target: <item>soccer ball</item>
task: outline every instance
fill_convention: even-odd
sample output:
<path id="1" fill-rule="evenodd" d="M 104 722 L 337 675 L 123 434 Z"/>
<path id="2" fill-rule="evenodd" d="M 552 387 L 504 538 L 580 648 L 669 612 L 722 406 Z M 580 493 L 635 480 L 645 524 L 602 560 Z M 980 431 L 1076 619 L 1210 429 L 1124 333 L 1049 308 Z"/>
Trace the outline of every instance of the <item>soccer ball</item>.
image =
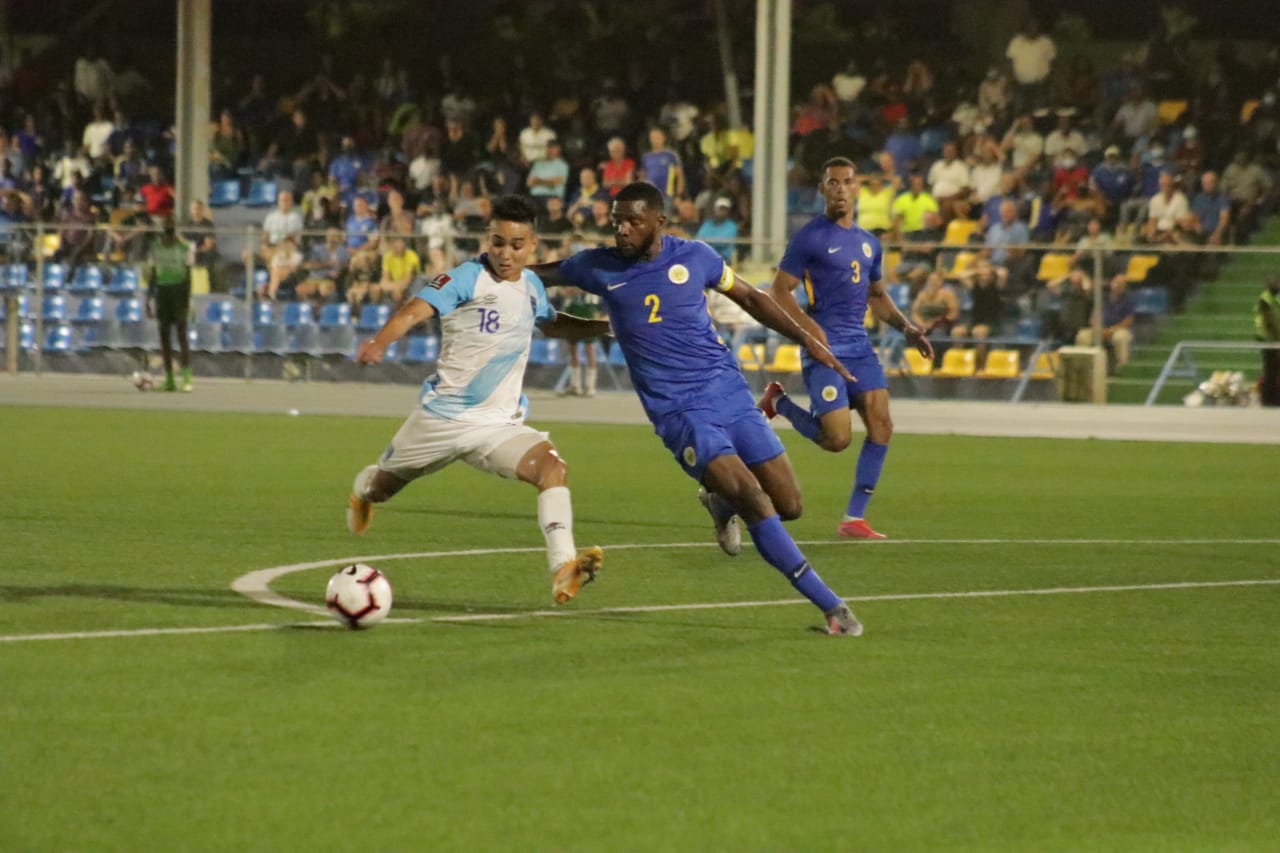
<path id="1" fill-rule="evenodd" d="M 131 379 L 134 386 L 140 391 L 146 391 L 151 390 L 154 386 L 154 380 L 150 373 L 143 371 L 135 371 L 132 375 Z"/>
<path id="2" fill-rule="evenodd" d="M 370 628 L 383 620 L 391 609 L 393 597 L 391 585 L 382 573 L 370 566 L 363 564 L 353 564 L 342 569 L 333 575 L 329 581 L 326 592 L 326 606 L 337 619 L 351 629 Z"/>

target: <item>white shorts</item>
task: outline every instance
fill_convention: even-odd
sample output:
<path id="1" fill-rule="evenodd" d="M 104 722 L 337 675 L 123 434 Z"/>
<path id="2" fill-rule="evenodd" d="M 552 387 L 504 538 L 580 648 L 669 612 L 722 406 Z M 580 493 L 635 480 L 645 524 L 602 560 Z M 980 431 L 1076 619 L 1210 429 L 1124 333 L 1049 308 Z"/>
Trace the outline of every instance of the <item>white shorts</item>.
<path id="1" fill-rule="evenodd" d="M 471 424 L 438 417 L 418 407 L 407 418 L 378 462 L 378 467 L 408 481 L 433 473 L 458 460 L 462 461 L 481 471 L 491 472 L 508 479 L 515 479 L 518 463 L 531 448 L 548 439 L 548 435 L 522 424 Z"/>

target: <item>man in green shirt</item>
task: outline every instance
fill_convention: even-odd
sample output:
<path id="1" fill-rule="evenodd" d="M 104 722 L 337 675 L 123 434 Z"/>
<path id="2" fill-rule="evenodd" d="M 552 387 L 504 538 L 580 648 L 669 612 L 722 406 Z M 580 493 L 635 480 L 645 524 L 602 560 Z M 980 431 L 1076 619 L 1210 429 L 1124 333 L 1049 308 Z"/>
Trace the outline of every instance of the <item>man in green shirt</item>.
<path id="1" fill-rule="evenodd" d="M 172 214 L 163 218 L 163 233 L 152 242 L 147 260 L 148 282 L 146 305 L 148 316 L 157 319 L 166 379 L 162 390 L 176 391 L 171 333 L 176 330 L 180 348 L 183 373 L 182 391 L 192 391 L 188 329 L 188 319 L 190 311 L 190 261 L 191 247 L 177 236 Z"/>
<path id="2" fill-rule="evenodd" d="M 1256 337 L 1260 341 L 1273 344 L 1280 344 L 1280 276 L 1273 274 L 1268 276 L 1266 283 L 1267 287 L 1261 294 L 1255 310 Z M 1262 406 L 1280 406 L 1280 349 L 1268 349 L 1262 351 L 1263 368 L 1260 395 Z"/>

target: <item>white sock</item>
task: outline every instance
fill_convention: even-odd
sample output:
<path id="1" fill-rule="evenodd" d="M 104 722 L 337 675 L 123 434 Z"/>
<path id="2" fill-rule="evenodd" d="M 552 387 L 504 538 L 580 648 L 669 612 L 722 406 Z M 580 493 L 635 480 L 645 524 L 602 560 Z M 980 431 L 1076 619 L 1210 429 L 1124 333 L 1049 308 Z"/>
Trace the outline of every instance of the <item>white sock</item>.
<path id="1" fill-rule="evenodd" d="M 597 384 L 598 370 L 597 366 L 587 366 L 585 369 L 585 391 L 587 396 L 594 396 L 597 389 Z"/>
<path id="2" fill-rule="evenodd" d="M 580 365 L 576 367 L 571 367 L 572 374 L 571 385 L 574 395 L 583 396 L 583 375 L 584 367 Z"/>
<path id="3" fill-rule="evenodd" d="M 362 500 L 367 499 L 366 495 L 366 491 L 372 479 L 378 471 L 377 465 L 369 465 L 363 469 L 357 474 L 353 483 L 353 494 L 358 498 Z"/>
<path id="4" fill-rule="evenodd" d="M 548 488 L 538 494 L 538 520 L 546 542 L 549 570 L 553 572 L 566 562 L 577 557 L 572 530 L 572 511 L 570 491 L 566 486 Z"/>

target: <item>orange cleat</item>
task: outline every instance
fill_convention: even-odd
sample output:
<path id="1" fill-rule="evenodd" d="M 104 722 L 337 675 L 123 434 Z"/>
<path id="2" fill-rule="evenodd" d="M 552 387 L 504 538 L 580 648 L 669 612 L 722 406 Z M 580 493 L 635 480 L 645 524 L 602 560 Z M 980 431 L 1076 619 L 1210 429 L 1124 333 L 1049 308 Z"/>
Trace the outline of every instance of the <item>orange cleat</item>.
<path id="1" fill-rule="evenodd" d="M 838 528 L 838 535 L 843 538 L 865 539 L 874 540 L 887 538 L 886 536 L 872 529 L 864 519 L 857 519 L 842 522 Z"/>
<path id="2" fill-rule="evenodd" d="M 362 535 L 366 532 L 370 525 L 373 512 L 373 503 L 362 499 L 353 494 L 349 498 L 346 516 L 347 525 L 350 532 L 356 535 Z"/>
<path id="3" fill-rule="evenodd" d="M 769 421 L 777 415 L 775 404 L 777 399 L 785 393 L 782 384 L 775 382 L 770 382 L 766 387 L 761 397 L 757 402 L 757 406 L 762 412 Z"/>
<path id="4" fill-rule="evenodd" d="M 597 545 L 579 551 L 575 558 L 564 563 L 556 571 L 553 577 L 553 596 L 556 604 L 564 604 L 576 596 L 582 586 L 591 582 L 602 568 L 603 552 Z"/>

